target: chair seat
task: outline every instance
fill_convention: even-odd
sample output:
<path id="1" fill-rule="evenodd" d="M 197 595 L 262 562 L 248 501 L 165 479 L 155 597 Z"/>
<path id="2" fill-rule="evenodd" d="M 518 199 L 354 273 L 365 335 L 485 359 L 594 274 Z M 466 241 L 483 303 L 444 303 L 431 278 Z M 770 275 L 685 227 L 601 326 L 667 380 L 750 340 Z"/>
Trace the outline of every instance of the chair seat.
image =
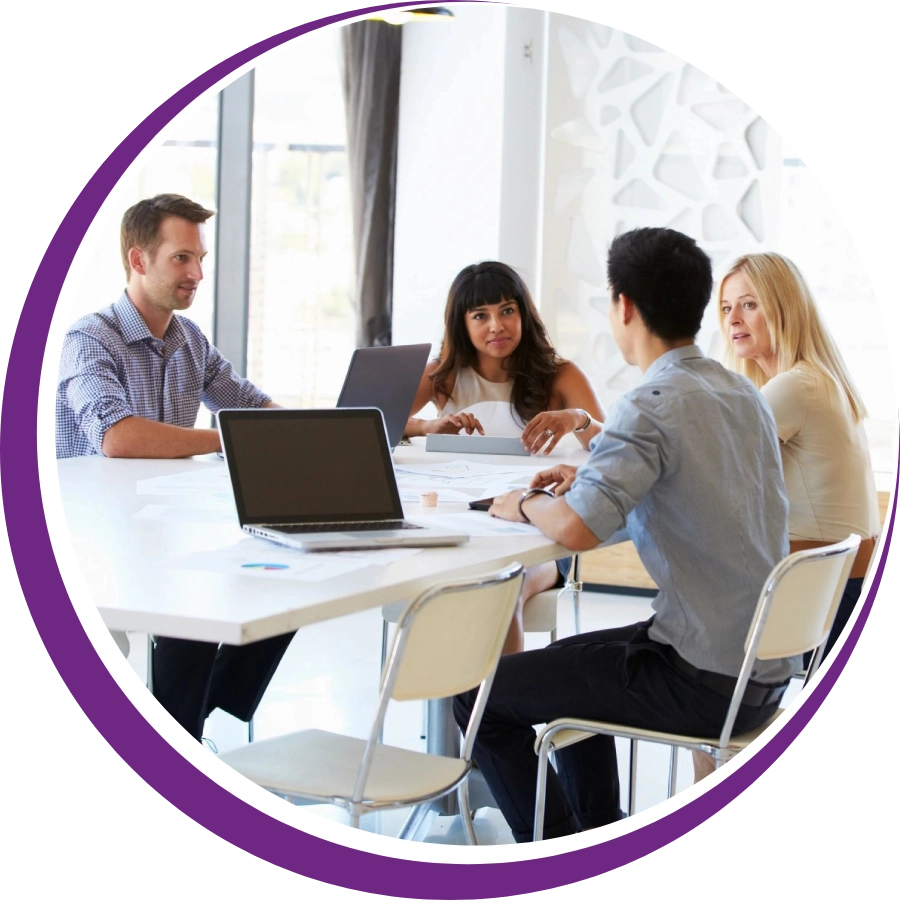
<path id="1" fill-rule="evenodd" d="M 573 726 L 559 731 L 551 740 L 551 749 L 558 750 L 601 733 L 632 739 L 678 746 L 709 753 L 714 755 L 720 750 L 714 738 L 690 736 L 597 721 L 571 718 L 555 720 L 544 727 L 537 736 L 535 743 L 535 752 L 539 753 L 541 742 L 545 734 L 551 729 L 563 724 Z M 778 717 L 783 710 L 779 709 L 768 721 L 754 729 L 732 736 L 726 751 L 729 756 L 742 750 L 763 733 Z"/>
<path id="2" fill-rule="evenodd" d="M 252 781 L 273 792 L 333 802 L 338 798 L 351 798 L 366 742 L 360 739 L 318 730 L 305 730 L 251 744 L 221 755 L 220 759 Z M 363 803 L 373 806 L 401 805 L 443 795 L 456 786 L 467 773 L 465 760 L 422 753 L 378 744 Z"/>

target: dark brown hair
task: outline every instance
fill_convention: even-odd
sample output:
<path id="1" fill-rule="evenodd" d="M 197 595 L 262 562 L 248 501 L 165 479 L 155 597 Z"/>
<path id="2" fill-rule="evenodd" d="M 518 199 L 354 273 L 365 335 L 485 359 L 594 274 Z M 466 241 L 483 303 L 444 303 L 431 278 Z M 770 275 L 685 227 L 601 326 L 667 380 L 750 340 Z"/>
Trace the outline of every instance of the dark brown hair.
<path id="1" fill-rule="evenodd" d="M 142 200 L 128 209 L 123 216 L 120 233 L 120 249 L 127 280 L 131 273 L 128 255 L 131 247 L 137 247 L 153 256 L 160 244 L 160 226 L 167 217 L 175 216 L 197 224 L 206 222 L 215 213 L 189 199 L 178 194 L 160 194 L 151 198 Z"/>
<path id="2" fill-rule="evenodd" d="M 496 261 L 485 261 L 465 267 L 455 278 L 450 288 L 444 314 L 445 325 L 440 364 L 431 377 L 433 393 L 436 399 L 452 396 L 444 386 L 464 367 L 476 368 L 477 353 L 470 340 L 466 326 L 466 313 L 477 307 L 513 301 L 518 305 L 522 326 L 522 338 L 514 351 L 502 364 L 513 380 L 512 406 L 521 420 L 526 422 L 549 407 L 553 385 L 561 359 L 553 348 L 527 287 L 522 279 L 511 267 Z"/>

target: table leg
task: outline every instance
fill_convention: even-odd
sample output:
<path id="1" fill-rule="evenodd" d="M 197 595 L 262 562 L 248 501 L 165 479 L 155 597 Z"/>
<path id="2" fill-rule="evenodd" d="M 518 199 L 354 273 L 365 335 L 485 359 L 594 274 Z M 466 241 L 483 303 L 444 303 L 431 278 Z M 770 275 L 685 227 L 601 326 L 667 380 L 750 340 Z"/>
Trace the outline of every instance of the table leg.
<path id="1" fill-rule="evenodd" d="M 458 757 L 460 752 L 460 733 L 452 712 L 452 698 L 427 701 L 427 723 L 426 746 L 427 752 L 450 757 Z M 432 802 L 431 807 L 442 815 L 457 815 L 459 811 L 455 792 Z"/>

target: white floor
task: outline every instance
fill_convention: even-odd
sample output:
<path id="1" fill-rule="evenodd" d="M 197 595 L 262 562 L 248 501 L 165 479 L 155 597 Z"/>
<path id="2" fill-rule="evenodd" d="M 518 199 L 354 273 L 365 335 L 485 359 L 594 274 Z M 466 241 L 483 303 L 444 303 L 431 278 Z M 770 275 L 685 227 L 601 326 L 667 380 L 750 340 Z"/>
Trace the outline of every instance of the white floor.
<path id="1" fill-rule="evenodd" d="M 376 707 L 381 644 L 381 611 L 373 610 L 307 627 L 297 633 L 273 679 L 254 721 L 254 739 L 261 739 L 304 728 L 315 727 L 366 738 Z M 648 598 L 584 592 L 581 601 L 581 631 L 621 626 L 647 618 L 651 612 Z M 639 775 L 636 802 L 639 811 L 666 799 L 670 751 L 665 747 L 641 744 L 639 754 Z M 423 749 L 421 703 L 394 704 L 385 725 L 384 742 L 412 749 Z M 247 725 L 218 711 L 209 718 L 205 734 L 220 752 L 238 746 L 247 740 Z M 431 812 L 417 833 L 417 839 L 445 843 L 466 843 L 458 817 L 439 817 Z M 474 826 L 480 844 L 512 843 L 512 836 L 499 810 L 486 807 L 477 811 Z M 361 828 L 395 836 L 408 815 L 406 810 L 370 814 L 362 819 Z M 574 633 L 573 604 L 566 596 L 559 605 L 558 637 Z M 693 776 L 690 755 L 684 752 L 679 755 L 677 790 L 690 786 Z M 308 806 L 310 810 L 339 822 L 349 821 L 343 811 L 331 806 Z M 143 642 L 132 640 L 131 661 L 140 672 L 144 670 Z M 623 741 L 619 755 L 624 798 L 627 785 L 628 751 Z M 550 635 L 530 634 L 525 637 L 527 649 L 546 645 Z"/>

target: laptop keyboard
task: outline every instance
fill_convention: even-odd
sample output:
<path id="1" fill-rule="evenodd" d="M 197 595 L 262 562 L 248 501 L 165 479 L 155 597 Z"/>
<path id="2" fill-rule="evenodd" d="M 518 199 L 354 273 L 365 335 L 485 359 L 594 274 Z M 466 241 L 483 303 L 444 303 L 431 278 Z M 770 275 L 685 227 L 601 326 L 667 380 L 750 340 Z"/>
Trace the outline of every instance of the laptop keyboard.
<path id="1" fill-rule="evenodd" d="M 401 520 L 395 521 L 363 522 L 333 523 L 312 523 L 278 526 L 269 526 L 272 530 L 288 534 L 336 532 L 371 531 L 420 529 L 423 527 Z"/>

